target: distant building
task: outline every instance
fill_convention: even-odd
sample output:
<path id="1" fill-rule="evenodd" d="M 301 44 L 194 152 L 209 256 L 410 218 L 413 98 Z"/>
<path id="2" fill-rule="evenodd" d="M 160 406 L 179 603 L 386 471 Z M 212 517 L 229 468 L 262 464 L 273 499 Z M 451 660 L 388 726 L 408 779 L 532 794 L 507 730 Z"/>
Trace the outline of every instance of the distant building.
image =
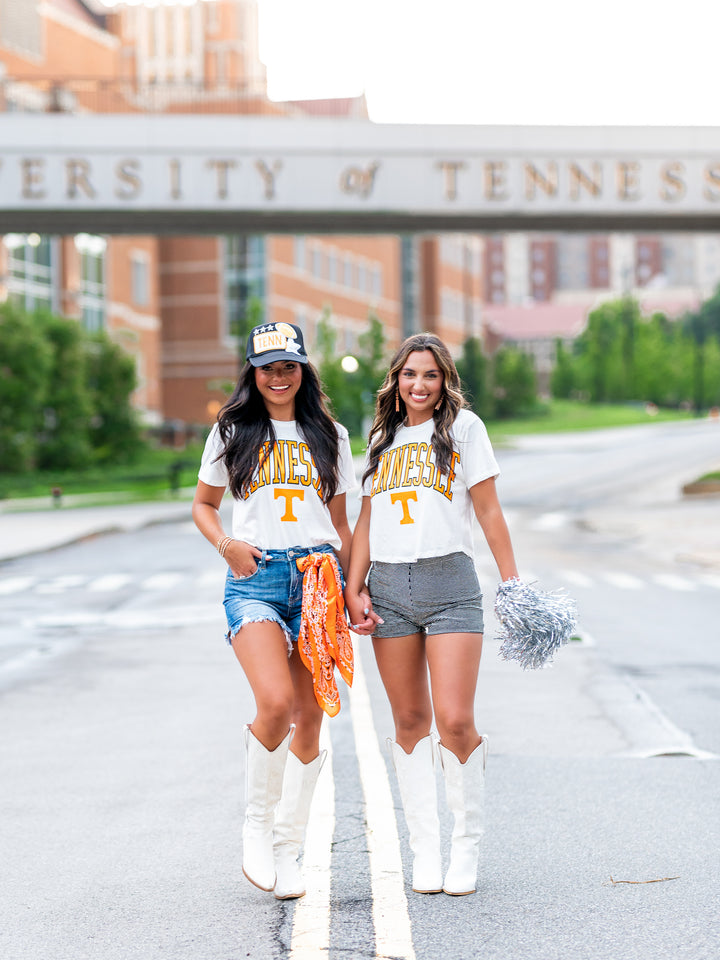
<path id="1" fill-rule="evenodd" d="M 6 235 L 0 244 L 0 299 L 14 298 L 30 310 L 41 306 L 77 319 L 91 330 L 103 328 L 135 359 L 139 379 L 134 401 L 149 423 L 170 419 L 203 424 L 212 420 L 244 358 L 238 332 L 253 300 L 263 301 L 266 320 L 286 320 L 304 328 L 311 350 L 320 317 L 328 315 L 337 335 L 337 351 L 354 353 L 372 311 L 383 323 L 390 349 L 420 329 L 438 333 L 457 356 L 468 336 L 480 337 L 489 351 L 511 340 L 534 355 L 542 383 L 549 377 L 555 337 L 571 340 L 582 328 L 593 304 L 627 291 L 639 297 L 643 309 L 680 314 L 711 292 L 720 278 L 720 237 L 713 235 L 650 236 L 523 233 L 504 234 L 263 236 L 238 234 L 220 236 L 74 236 Z M 266 70 L 258 51 L 257 0 L 201 0 L 152 4 L 126 3 L 110 9 L 95 0 L 0 0 L 0 111 L 229 113 L 348 119 L 368 118 L 365 97 L 278 103 L 268 100 Z"/>

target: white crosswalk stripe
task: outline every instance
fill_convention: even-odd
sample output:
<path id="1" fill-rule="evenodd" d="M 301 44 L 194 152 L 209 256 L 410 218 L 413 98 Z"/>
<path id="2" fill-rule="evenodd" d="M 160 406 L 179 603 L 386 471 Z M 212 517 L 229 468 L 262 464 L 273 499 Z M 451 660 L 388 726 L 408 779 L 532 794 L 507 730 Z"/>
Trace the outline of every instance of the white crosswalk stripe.
<path id="1" fill-rule="evenodd" d="M 653 578 L 656 583 L 669 589 L 679 591 L 690 592 L 697 590 L 697 585 L 688 579 L 672 574 L 656 574 Z"/>
<path id="2" fill-rule="evenodd" d="M 643 581 L 629 574 L 615 571 L 607 571 L 602 574 L 604 580 L 617 588 L 625 590 L 639 590 L 645 587 Z"/>
<path id="3" fill-rule="evenodd" d="M 178 585 L 183 578 L 183 574 L 175 572 L 168 572 L 155 574 L 140 582 L 139 587 L 143 591 L 164 590 L 168 590 L 173 588 Z"/>
<path id="4" fill-rule="evenodd" d="M 586 575 L 578 571 L 572 570 L 563 570 L 559 572 L 559 577 L 565 582 L 577 586 L 590 588 L 594 585 L 593 580 Z"/>
<path id="5" fill-rule="evenodd" d="M 109 574 L 92 581 L 88 586 L 88 590 L 92 592 L 114 592 L 121 589 L 132 581 L 132 576 L 128 574 Z"/>
<path id="6" fill-rule="evenodd" d="M 160 571 L 139 579 L 128 573 L 113 573 L 91 578 L 89 574 L 75 573 L 60 575 L 44 580 L 35 576 L 13 576 L 0 579 L 0 596 L 9 596 L 31 591 L 36 594 L 57 596 L 82 588 L 93 593 L 113 593 L 133 584 L 136 590 L 145 593 L 174 590 L 184 583 L 185 589 L 216 592 L 221 592 L 226 575 L 226 567 L 214 565 L 199 574 L 189 571 Z M 555 571 L 546 571 L 542 577 L 529 570 L 522 570 L 523 580 L 545 590 L 577 587 L 591 590 L 599 581 L 618 589 L 628 591 L 640 591 L 651 585 L 678 592 L 692 592 L 702 587 L 720 589 L 720 576 L 712 573 L 699 573 L 693 576 L 682 576 L 671 573 L 655 573 L 645 579 L 623 571 L 609 570 L 593 575 L 574 569 L 565 568 Z M 486 591 L 493 587 L 497 578 L 495 569 L 490 570 L 490 565 L 481 562 L 476 566 Z"/>
<path id="7" fill-rule="evenodd" d="M 223 566 L 213 566 L 200 576 L 197 582 L 199 586 L 208 587 L 222 586 L 227 574 L 227 568 Z"/>
<path id="8" fill-rule="evenodd" d="M 49 581 L 38 584 L 34 591 L 39 594 L 60 594 L 70 589 L 74 589 L 85 584 L 89 578 L 85 575 L 77 574 L 70 574 L 56 577 Z"/>
<path id="9" fill-rule="evenodd" d="M 16 577 L 10 577 L 0 581 L 0 594 L 5 596 L 21 592 L 27 589 L 34 584 L 37 578 L 32 576 L 20 576 Z"/>
<path id="10" fill-rule="evenodd" d="M 541 531 L 554 531 L 560 529 L 568 524 L 570 518 L 568 514 L 561 512 L 551 512 L 542 514 L 530 523 L 530 529 Z"/>

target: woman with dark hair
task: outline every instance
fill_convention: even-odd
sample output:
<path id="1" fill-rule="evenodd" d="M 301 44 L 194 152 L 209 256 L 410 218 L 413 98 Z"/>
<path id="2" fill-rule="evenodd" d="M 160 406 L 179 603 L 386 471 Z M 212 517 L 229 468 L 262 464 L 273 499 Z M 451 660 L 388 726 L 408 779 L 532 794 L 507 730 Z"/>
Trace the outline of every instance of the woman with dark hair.
<path id="1" fill-rule="evenodd" d="M 472 517 L 477 517 L 504 581 L 518 576 L 508 529 L 496 494 L 495 479 L 499 471 L 483 422 L 466 408 L 457 371 L 446 345 L 434 335 L 421 334 L 407 338 L 395 355 L 378 395 L 363 479 L 361 512 L 355 528 L 345 599 L 355 632 L 371 635 L 379 671 L 391 705 L 395 727 L 395 742 L 389 742 L 414 855 L 412 887 L 416 892 L 461 895 L 475 892 L 480 840 L 483 832 L 483 791 L 488 742 L 475 727 L 474 701 L 483 640 L 482 600 L 473 560 Z M 433 715 L 440 739 L 437 750 L 445 781 L 448 804 L 454 816 L 449 869 L 443 875 L 434 770 Z"/>
<path id="2" fill-rule="evenodd" d="M 205 446 L 193 507 L 194 522 L 228 564 L 224 602 L 228 625 L 227 637 L 248 679 L 256 701 L 256 718 L 245 727 L 247 802 L 243 836 L 243 872 L 252 883 L 282 899 L 300 897 L 306 891 L 296 858 L 304 838 L 312 795 L 325 755 L 318 750 L 323 711 L 316 696 L 313 676 L 302 660 L 297 640 L 301 628 L 303 563 L 328 560 L 341 597 L 340 568 L 347 569 L 351 536 L 346 515 L 346 491 L 354 485 L 355 479 L 347 430 L 331 418 L 316 370 L 308 361 L 300 328 L 280 321 L 255 327 L 248 338 L 245 364 L 233 394 L 220 412 Z M 224 533 L 219 510 L 227 486 L 233 498 L 231 535 Z"/>

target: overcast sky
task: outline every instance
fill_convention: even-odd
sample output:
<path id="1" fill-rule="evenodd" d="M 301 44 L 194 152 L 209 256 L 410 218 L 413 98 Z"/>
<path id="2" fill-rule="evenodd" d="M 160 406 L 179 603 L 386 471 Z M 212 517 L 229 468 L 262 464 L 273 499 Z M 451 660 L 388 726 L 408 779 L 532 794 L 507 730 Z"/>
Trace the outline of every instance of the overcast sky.
<path id="1" fill-rule="evenodd" d="M 681 4 L 652 0 L 606 0 L 586 4 L 570 0 L 350 0 L 259 0 L 261 56 L 268 68 L 269 93 L 273 100 L 352 96 L 366 91 L 371 118 L 377 122 L 519 124 L 606 124 L 717 125 L 720 121 L 717 39 L 720 34 L 720 3 L 715 0 L 682 0 Z"/>

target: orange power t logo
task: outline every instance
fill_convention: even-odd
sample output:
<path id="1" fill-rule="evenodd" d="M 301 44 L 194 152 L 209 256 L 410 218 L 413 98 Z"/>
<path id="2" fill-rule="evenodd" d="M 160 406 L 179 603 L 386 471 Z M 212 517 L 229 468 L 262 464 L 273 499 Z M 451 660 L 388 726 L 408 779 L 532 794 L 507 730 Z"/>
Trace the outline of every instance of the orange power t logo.
<path id="1" fill-rule="evenodd" d="M 285 497 L 285 512 L 280 521 L 296 521 L 299 519 L 292 513 L 293 502 L 293 498 L 299 498 L 301 501 L 304 500 L 304 490 L 288 489 L 276 489 L 274 492 L 274 499 Z"/>
<path id="2" fill-rule="evenodd" d="M 401 525 L 414 523 L 414 521 L 410 514 L 408 506 L 408 501 L 411 500 L 417 501 L 417 491 L 410 491 L 408 492 L 402 492 L 392 493 L 390 497 L 391 503 L 392 505 L 399 501 L 402 503 L 403 516 L 400 522 Z"/>

